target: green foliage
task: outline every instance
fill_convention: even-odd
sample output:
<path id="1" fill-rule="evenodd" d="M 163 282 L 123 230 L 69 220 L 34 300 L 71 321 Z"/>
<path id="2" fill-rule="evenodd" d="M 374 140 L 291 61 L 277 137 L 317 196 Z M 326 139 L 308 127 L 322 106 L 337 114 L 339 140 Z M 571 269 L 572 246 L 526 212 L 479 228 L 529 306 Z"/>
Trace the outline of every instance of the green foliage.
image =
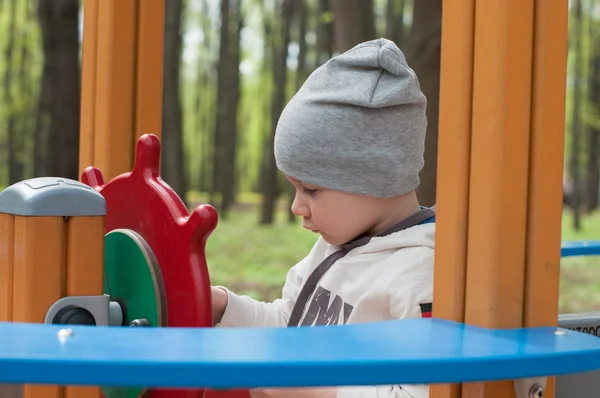
<path id="1" fill-rule="evenodd" d="M 246 294 L 258 299 L 270 301 L 280 296 L 282 287 L 288 270 L 309 253 L 318 236 L 302 228 L 299 222 L 293 224 L 287 223 L 287 215 L 283 209 L 278 210 L 275 224 L 269 226 L 257 225 L 257 213 L 251 205 L 249 208 L 233 210 L 229 219 L 221 221 L 207 242 L 207 256 L 212 284 L 226 286 L 237 293 Z"/>
<path id="2" fill-rule="evenodd" d="M 28 0 L 16 0 L 16 17 L 11 20 L 10 3 L 5 2 L 0 13 L 0 138 L 0 184 L 8 184 L 8 149 L 7 123 L 11 116 L 16 123 L 15 128 L 23 145 L 25 152 L 16 153 L 17 160 L 25 163 L 27 175 L 31 175 L 33 163 L 24 160 L 30 157 L 33 146 L 33 137 L 21 133 L 32 131 L 39 92 L 41 74 L 43 63 L 43 55 L 41 44 L 40 29 L 36 15 L 35 2 Z M 12 49 L 12 61 L 10 65 L 5 61 L 10 38 L 11 24 L 14 24 L 15 32 L 14 41 Z M 11 68 L 11 78 L 9 82 L 9 93 L 6 92 L 5 80 L 7 68 Z M 6 102 L 7 94 L 10 94 L 11 102 Z"/>
<path id="3" fill-rule="evenodd" d="M 596 311 L 600 310 L 600 256 L 591 256 L 587 257 L 575 257 L 562 259 L 561 264 L 559 307 L 561 313 L 575 312 Z M 562 226 L 562 241 L 585 240 L 600 240 L 600 212 L 596 212 L 582 218 L 582 231 L 574 231 L 571 212 L 564 212 Z"/>
<path id="4" fill-rule="evenodd" d="M 580 166 L 585 164 L 588 154 L 586 142 L 587 129 L 594 126 L 600 126 L 600 117 L 599 104 L 591 103 L 588 98 L 589 92 L 590 67 L 591 57 L 594 53 L 600 50 L 594 48 L 600 29 L 600 22 L 596 2 L 592 0 L 582 0 L 582 7 L 581 34 L 579 38 L 576 37 L 574 27 L 576 23 L 574 8 L 574 2 L 570 0 L 569 31 L 569 45 L 567 61 L 567 70 L 565 114 L 565 139 L 564 158 L 565 170 L 569 172 L 568 166 L 571 148 L 573 117 L 574 85 L 579 84 L 581 89 L 580 110 L 581 130 L 580 134 L 581 138 L 579 160 Z M 575 70 L 575 59 L 578 54 L 576 46 L 578 38 L 581 40 L 581 70 Z M 595 75 L 590 78 L 600 78 Z"/>

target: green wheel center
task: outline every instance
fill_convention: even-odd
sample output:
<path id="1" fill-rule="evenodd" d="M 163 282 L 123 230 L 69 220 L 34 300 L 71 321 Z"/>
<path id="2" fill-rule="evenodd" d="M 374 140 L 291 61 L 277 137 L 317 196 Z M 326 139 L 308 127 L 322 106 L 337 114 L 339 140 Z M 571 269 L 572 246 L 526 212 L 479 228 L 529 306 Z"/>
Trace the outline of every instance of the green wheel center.
<path id="1" fill-rule="evenodd" d="M 167 320 L 165 293 L 159 266 L 150 248 L 141 236 L 132 230 L 119 229 L 109 232 L 105 237 L 104 263 L 105 269 L 104 292 L 111 296 L 111 300 L 120 302 L 123 312 L 123 326 L 129 327 L 133 321 L 135 325 L 144 325 L 148 322 L 150 327 L 161 327 L 166 326 Z M 147 391 L 145 387 L 120 388 L 103 387 L 102 392 L 106 398 L 139 398 L 144 396 Z"/>

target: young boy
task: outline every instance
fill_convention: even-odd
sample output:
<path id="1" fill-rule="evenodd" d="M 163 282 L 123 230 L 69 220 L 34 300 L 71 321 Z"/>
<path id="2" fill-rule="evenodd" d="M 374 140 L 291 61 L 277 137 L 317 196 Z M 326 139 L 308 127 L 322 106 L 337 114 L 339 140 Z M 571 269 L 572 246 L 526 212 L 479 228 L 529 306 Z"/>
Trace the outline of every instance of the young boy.
<path id="1" fill-rule="evenodd" d="M 215 321 L 221 327 L 279 327 L 347 324 L 429 316 L 432 301 L 434 250 L 434 210 L 420 207 L 415 193 L 423 163 L 424 141 L 426 129 L 426 101 L 415 74 L 407 65 L 403 54 L 393 42 L 382 39 L 362 43 L 329 61 L 314 71 L 283 111 L 277 126 L 274 151 L 278 167 L 297 190 L 292 212 L 303 219 L 303 226 L 321 236 L 306 258 L 290 269 L 280 298 L 269 304 L 236 294 L 221 286 L 213 286 L 212 292 Z M 398 397 L 424 398 L 428 396 L 428 386 L 420 385 L 282 389 L 259 389 L 251 391 L 253 397 L 343 398 Z"/>

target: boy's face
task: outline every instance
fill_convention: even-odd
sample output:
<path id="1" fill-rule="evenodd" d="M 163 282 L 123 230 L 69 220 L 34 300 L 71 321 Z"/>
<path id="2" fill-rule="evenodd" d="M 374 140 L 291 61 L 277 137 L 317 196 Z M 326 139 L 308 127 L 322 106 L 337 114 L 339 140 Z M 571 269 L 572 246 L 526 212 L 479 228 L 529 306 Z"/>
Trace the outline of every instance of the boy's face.
<path id="1" fill-rule="evenodd" d="M 289 176 L 285 176 L 296 189 L 296 195 L 292 207 L 292 211 L 295 215 L 303 218 L 303 227 L 321 235 L 326 242 L 335 245 L 341 245 L 376 227 L 384 216 L 376 198 L 346 193 L 315 186 L 301 182 Z"/>

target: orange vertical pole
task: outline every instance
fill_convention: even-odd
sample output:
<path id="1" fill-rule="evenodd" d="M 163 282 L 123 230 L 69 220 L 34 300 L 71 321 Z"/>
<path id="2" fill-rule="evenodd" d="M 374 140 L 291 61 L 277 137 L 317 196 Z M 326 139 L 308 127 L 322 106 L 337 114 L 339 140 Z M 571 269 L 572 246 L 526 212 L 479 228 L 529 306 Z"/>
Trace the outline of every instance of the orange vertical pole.
<path id="1" fill-rule="evenodd" d="M 0 322 L 8 321 L 12 321 L 13 291 L 14 249 L 14 217 L 10 214 L 0 213 Z"/>
<path id="2" fill-rule="evenodd" d="M 492 328 L 553 325 L 557 324 L 560 252 L 562 168 L 563 162 L 568 10 L 566 3 L 559 0 L 489 0 L 477 3 L 467 0 L 444 1 L 438 180 L 438 224 L 434 289 L 434 316 Z M 461 386 L 432 385 L 431 396 L 437 398 L 479 398 L 514 397 L 513 382 L 468 383 Z M 545 396 L 554 396 L 553 382 L 551 378 Z"/>
<path id="3" fill-rule="evenodd" d="M 52 304 L 64 296 L 64 285 L 63 281 L 66 240 L 65 239 L 65 223 L 63 217 L 45 216 L 28 216 L 14 215 L 14 263 L 13 322 L 20 322 L 43 323 L 47 310 Z M 25 385 L 23 398 L 62 398 L 62 388 L 58 386 Z"/>
<path id="4" fill-rule="evenodd" d="M 85 23 L 90 25 L 84 27 L 82 81 L 82 111 L 80 175 L 89 165 L 99 167 L 107 180 L 132 169 L 134 161 L 135 143 L 138 137 L 146 133 L 152 133 L 160 137 L 162 124 L 162 104 L 164 29 L 164 14 L 165 0 L 85 0 L 84 6 Z"/>
<path id="5" fill-rule="evenodd" d="M 152 133 L 161 139 L 162 123 L 163 62 L 164 35 L 165 13 L 165 0 L 141 0 L 139 4 L 139 14 L 137 44 L 136 124 L 133 144 L 134 148 L 138 138 L 147 133 Z"/>
<path id="6" fill-rule="evenodd" d="M 67 296 L 95 296 L 104 294 L 104 263 L 104 242 L 105 220 L 103 216 L 81 216 L 68 218 L 67 224 L 66 292 Z M 65 388 L 64 398 L 102 398 L 101 388 L 93 386 L 88 387 L 70 386 Z"/>
<path id="7" fill-rule="evenodd" d="M 531 327 L 557 325 L 560 276 L 560 252 L 562 213 L 562 179 L 564 148 L 564 139 L 568 26 L 568 2 L 560 0 L 537 0 L 535 7 L 535 15 L 532 108 L 528 214 L 527 247 L 527 264 L 525 285 L 524 326 Z M 549 378 L 544 397 L 549 398 L 554 397 L 554 378 Z"/>
<path id="8" fill-rule="evenodd" d="M 68 296 L 92 295 L 93 296 L 104 294 L 104 265 L 103 267 L 104 247 L 105 221 L 104 216 L 79 216 L 69 218 L 67 224 L 67 266 L 66 291 Z"/>
<path id="9" fill-rule="evenodd" d="M 485 327 L 498 328 L 521 327 L 523 311 L 528 190 L 529 140 L 534 0 L 487 0 L 476 4 L 473 103 L 468 244 L 465 322 Z M 464 383 L 461 395 L 466 398 L 507 398 L 515 396 L 513 382 Z"/>
<path id="10" fill-rule="evenodd" d="M 81 104 L 79 162 L 79 166 L 80 174 L 88 166 L 93 164 L 94 154 L 95 109 L 96 105 L 96 86 L 98 31 L 98 18 L 99 0 L 85 0 L 83 4 L 84 6 L 84 14 L 82 54 L 82 70 L 83 70 L 81 82 Z"/>
<path id="11" fill-rule="evenodd" d="M 440 104 L 438 143 L 437 195 L 444 198 L 437 203 L 436 235 L 443 238 L 436 239 L 435 273 L 434 278 L 434 297 L 442 299 L 436 299 L 433 309 L 434 316 L 461 322 L 464 321 L 469 195 L 469 178 L 471 135 L 473 58 L 475 11 L 475 0 L 448 0 L 443 2 L 443 9 L 441 61 Z M 459 398 L 461 389 L 461 384 L 446 385 L 440 384 L 431 386 L 430 394 L 431 398 Z"/>
<path id="12" fill-rule="evenodd" d="M 99 2 L 98 27 L 98 49 L 96 71 L 96 106 L 94 138 L 95 140 L 93 165 L 100 168 L 107 180 L 130 170 L 133 164 L 133 155 L 132 136 L 135 123 L 134 118 L 135 79 L 133 73 L 135 66 L 136 15 L 137 5 L 137 0 L 103 0 Z"/>

